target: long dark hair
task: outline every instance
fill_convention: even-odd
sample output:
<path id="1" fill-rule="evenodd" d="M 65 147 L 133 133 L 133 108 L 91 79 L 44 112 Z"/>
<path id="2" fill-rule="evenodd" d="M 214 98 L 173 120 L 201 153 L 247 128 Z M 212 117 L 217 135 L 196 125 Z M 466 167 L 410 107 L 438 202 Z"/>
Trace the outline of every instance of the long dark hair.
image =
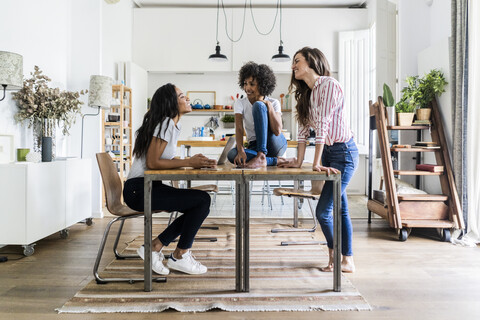
<path id="1" fill-rule="evenodd" d="M 156 90 L 155 94 L 153 95 L 149 110 L 145 113 L 141 127 L 136 132 L 135 146 L 133 151 L 134 157 L 141 157 L 146 155 L 156 127 L 160 125 L 157 137 L 159 138 L 162 128 L 162 124 L 166 118 L 174 118 L 179 114 L 176 88 L 172 83 L 167 83 Z M 168 128 L 164 128 L 165 132 Z"/>
<path id="2" fill-rule="evenodd" d="M 239 85 L 242 90 L 244 89 L 244 83 L 246 79 L 251 77 L 257 81 L 258 91 L 261 96 L 268 96 L 274 91 L 276 84 L 276 78 L 274 73 L 272 69 L 268 65 L 262 64 L 259 65 L 254 62 L 250 61 L 243 65 L 239 71 L 238 82 Z"/>
<path id="3" fill-rule="evenodd" d="M 296 109 L 297 113 L 296 118 L 299 123 L 305 126 L 310 125 L 309 121 L 310 107 L 310 100 L 311 90 L 304 81 L 295 79 L 295 75 L 292 71 L 291 82 L 289 86 L 289 91 L 294 93 L 296 102 L 297 102 Z M 304 47 L 295 53 L 294 58 L 297 54 L 301 54 L 305 59 L 311 69 L 321 76 L 330 76 L 330 66 L 324 54 L 320 50 L 316 48 Z"/>

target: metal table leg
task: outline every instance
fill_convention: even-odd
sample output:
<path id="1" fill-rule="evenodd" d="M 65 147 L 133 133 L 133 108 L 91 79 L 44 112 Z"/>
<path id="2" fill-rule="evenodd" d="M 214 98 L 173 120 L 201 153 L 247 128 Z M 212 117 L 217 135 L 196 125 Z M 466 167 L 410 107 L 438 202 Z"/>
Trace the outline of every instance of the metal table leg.
<path id="1" fill-rule="evenodd" d="M 147 254 L 152 251 L 152 218 L 151 201 L 151 197 L 152 181 L 148 175 L 145 175 L 144 184 L 144 252 L 146 253 L 144 256 L 144 291 L 148 292 L 152 291 L 152 277 L 151 258 L 151 254 Z"/>
<path id="2" fill-rule="evenodd" d="M 333 192 L 334 206 L 333 210 L 334 230 L 333 248 L 334 250 L 334 282 L 333 286 L 335 292 L 341 292 L 341 228 L 341 174 L 338 174 L 336 178 L 333 182 Z"/>
<path id="3" fill-rule="evenodd" d="M 242 197 L 242 184 L 240 181 L 236 181 L 235 186 L 235 194 L 236 202 L 235 200 L 236 216 L 235 223 L 236 227 L 235 238 L 235 243 L 236 247 L 235 252 L 235 266 L 236 292 L 243 292 L 243 274 L 242 270 L 243 262 L 242 258 L 243 256 L 243 230 L 242 226 L 243 226 L 242 210 L 243 206 Z"/>
<path id="4" fill-rule="evenodd" d="M 243 291 L 245 292 L 249 292 L 249 225 L 250 203 L 250 196 L 249 198 L 250 190 L 249 192 L 250 184 L 247 182 L 245 182 L 243 192 L 243 201 L 245 208 L 241 211 L 244 212 L 243 225 L 244 230 L 243 231 L 243 241 L 244 239 L 243 247 L 244 251 L 243 260 L 244 258 L 243 265 L 243 273 L 244 271 L 243 278 L 244 282 Z"/>

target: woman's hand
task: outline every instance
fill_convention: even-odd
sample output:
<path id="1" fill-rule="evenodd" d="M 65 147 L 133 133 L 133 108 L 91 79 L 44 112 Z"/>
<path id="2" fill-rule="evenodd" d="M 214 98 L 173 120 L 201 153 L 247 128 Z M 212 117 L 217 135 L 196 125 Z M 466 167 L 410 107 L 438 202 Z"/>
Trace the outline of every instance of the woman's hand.
<path id="1" fill-rule="evenodd" d="M 278 157 L 277 160 L 277 165 L 278 167 L 291 168 L 297 168 L 301 167 L 301 162 L 300 164 L 297 158 L 286 158 Z"/>
<path id="2" fill-rule="evenodd" d="M 190 166 L 194 168 L 211 168 L 216 166 L 217 161 L 214 159 L 210 159 L 202 154 L 196 154 L 189 159 L 189 166 Z"/>
<path id="3" fill-rule="evenodd" d="M 333 174 L 337 174 L 340 173 L 340 170 L 337 169 L 332 167 L 326 167 L 319 165 L 313 165 L 312 168 L 313 171 L 323 172 L 322 171 L 327 173 L 327 177 L 328 176 L 333 173 Z"/>
<path id="4" fill-rule="evenodd" d="M 241 150 L 237 150 L 237 155 L 234 160 L 234 164 L 238 166 L 243 167 L 246 165 L 247 160 L 247 156 L 243 148 L 242 147 Z"/>

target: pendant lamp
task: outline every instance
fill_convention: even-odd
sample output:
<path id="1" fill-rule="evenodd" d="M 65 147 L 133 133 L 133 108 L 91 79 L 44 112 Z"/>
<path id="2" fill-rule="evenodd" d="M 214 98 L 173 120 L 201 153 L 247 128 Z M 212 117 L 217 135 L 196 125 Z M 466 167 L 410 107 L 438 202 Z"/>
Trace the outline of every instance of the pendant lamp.
<path id="1" fill-rule="evenodd" d="M 291 60 L 290 56 L 284 53 L 283 50 L 282 31 L 282 11 L 281 0 L 279 0 L 280 10 L 280 22 L 279 26 L 280 36 L 280 44 L 278 50 L 278 54 L 273 55 L 271 60 L 275 62 L 284 62 L 289 61 Z"/>
<path id="2" fill-rule="evenodd" d="M 212 61 L 223 62 L 229 61 L 228 60 L 228 58 L 220 52 L 221 50 L 220 45 L 218 39 L 218 30 L 219 10 L 219 0 L 217 0 L 217 10 L 216 29 L 216 42 L 215 53 L 210 55 L 208 59 Z"/>

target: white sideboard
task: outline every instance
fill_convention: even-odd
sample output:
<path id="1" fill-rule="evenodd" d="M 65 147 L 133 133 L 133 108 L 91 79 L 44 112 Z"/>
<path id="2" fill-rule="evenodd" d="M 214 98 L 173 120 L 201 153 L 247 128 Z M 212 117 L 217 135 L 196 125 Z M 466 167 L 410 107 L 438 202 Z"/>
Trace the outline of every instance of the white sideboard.
<path id="1" fill-rule="evenodd" d="M 91 159 L 69 159 L 62 161 L 35 163 L 22 162 L 7 164 L 0 164 L 0 244 L 7 245 L 23 245 L 25 254 L 30 255 L 34 253 L 32 243 L 56 232 L 61 231 L 82 220 L 91 218 Z"/>

